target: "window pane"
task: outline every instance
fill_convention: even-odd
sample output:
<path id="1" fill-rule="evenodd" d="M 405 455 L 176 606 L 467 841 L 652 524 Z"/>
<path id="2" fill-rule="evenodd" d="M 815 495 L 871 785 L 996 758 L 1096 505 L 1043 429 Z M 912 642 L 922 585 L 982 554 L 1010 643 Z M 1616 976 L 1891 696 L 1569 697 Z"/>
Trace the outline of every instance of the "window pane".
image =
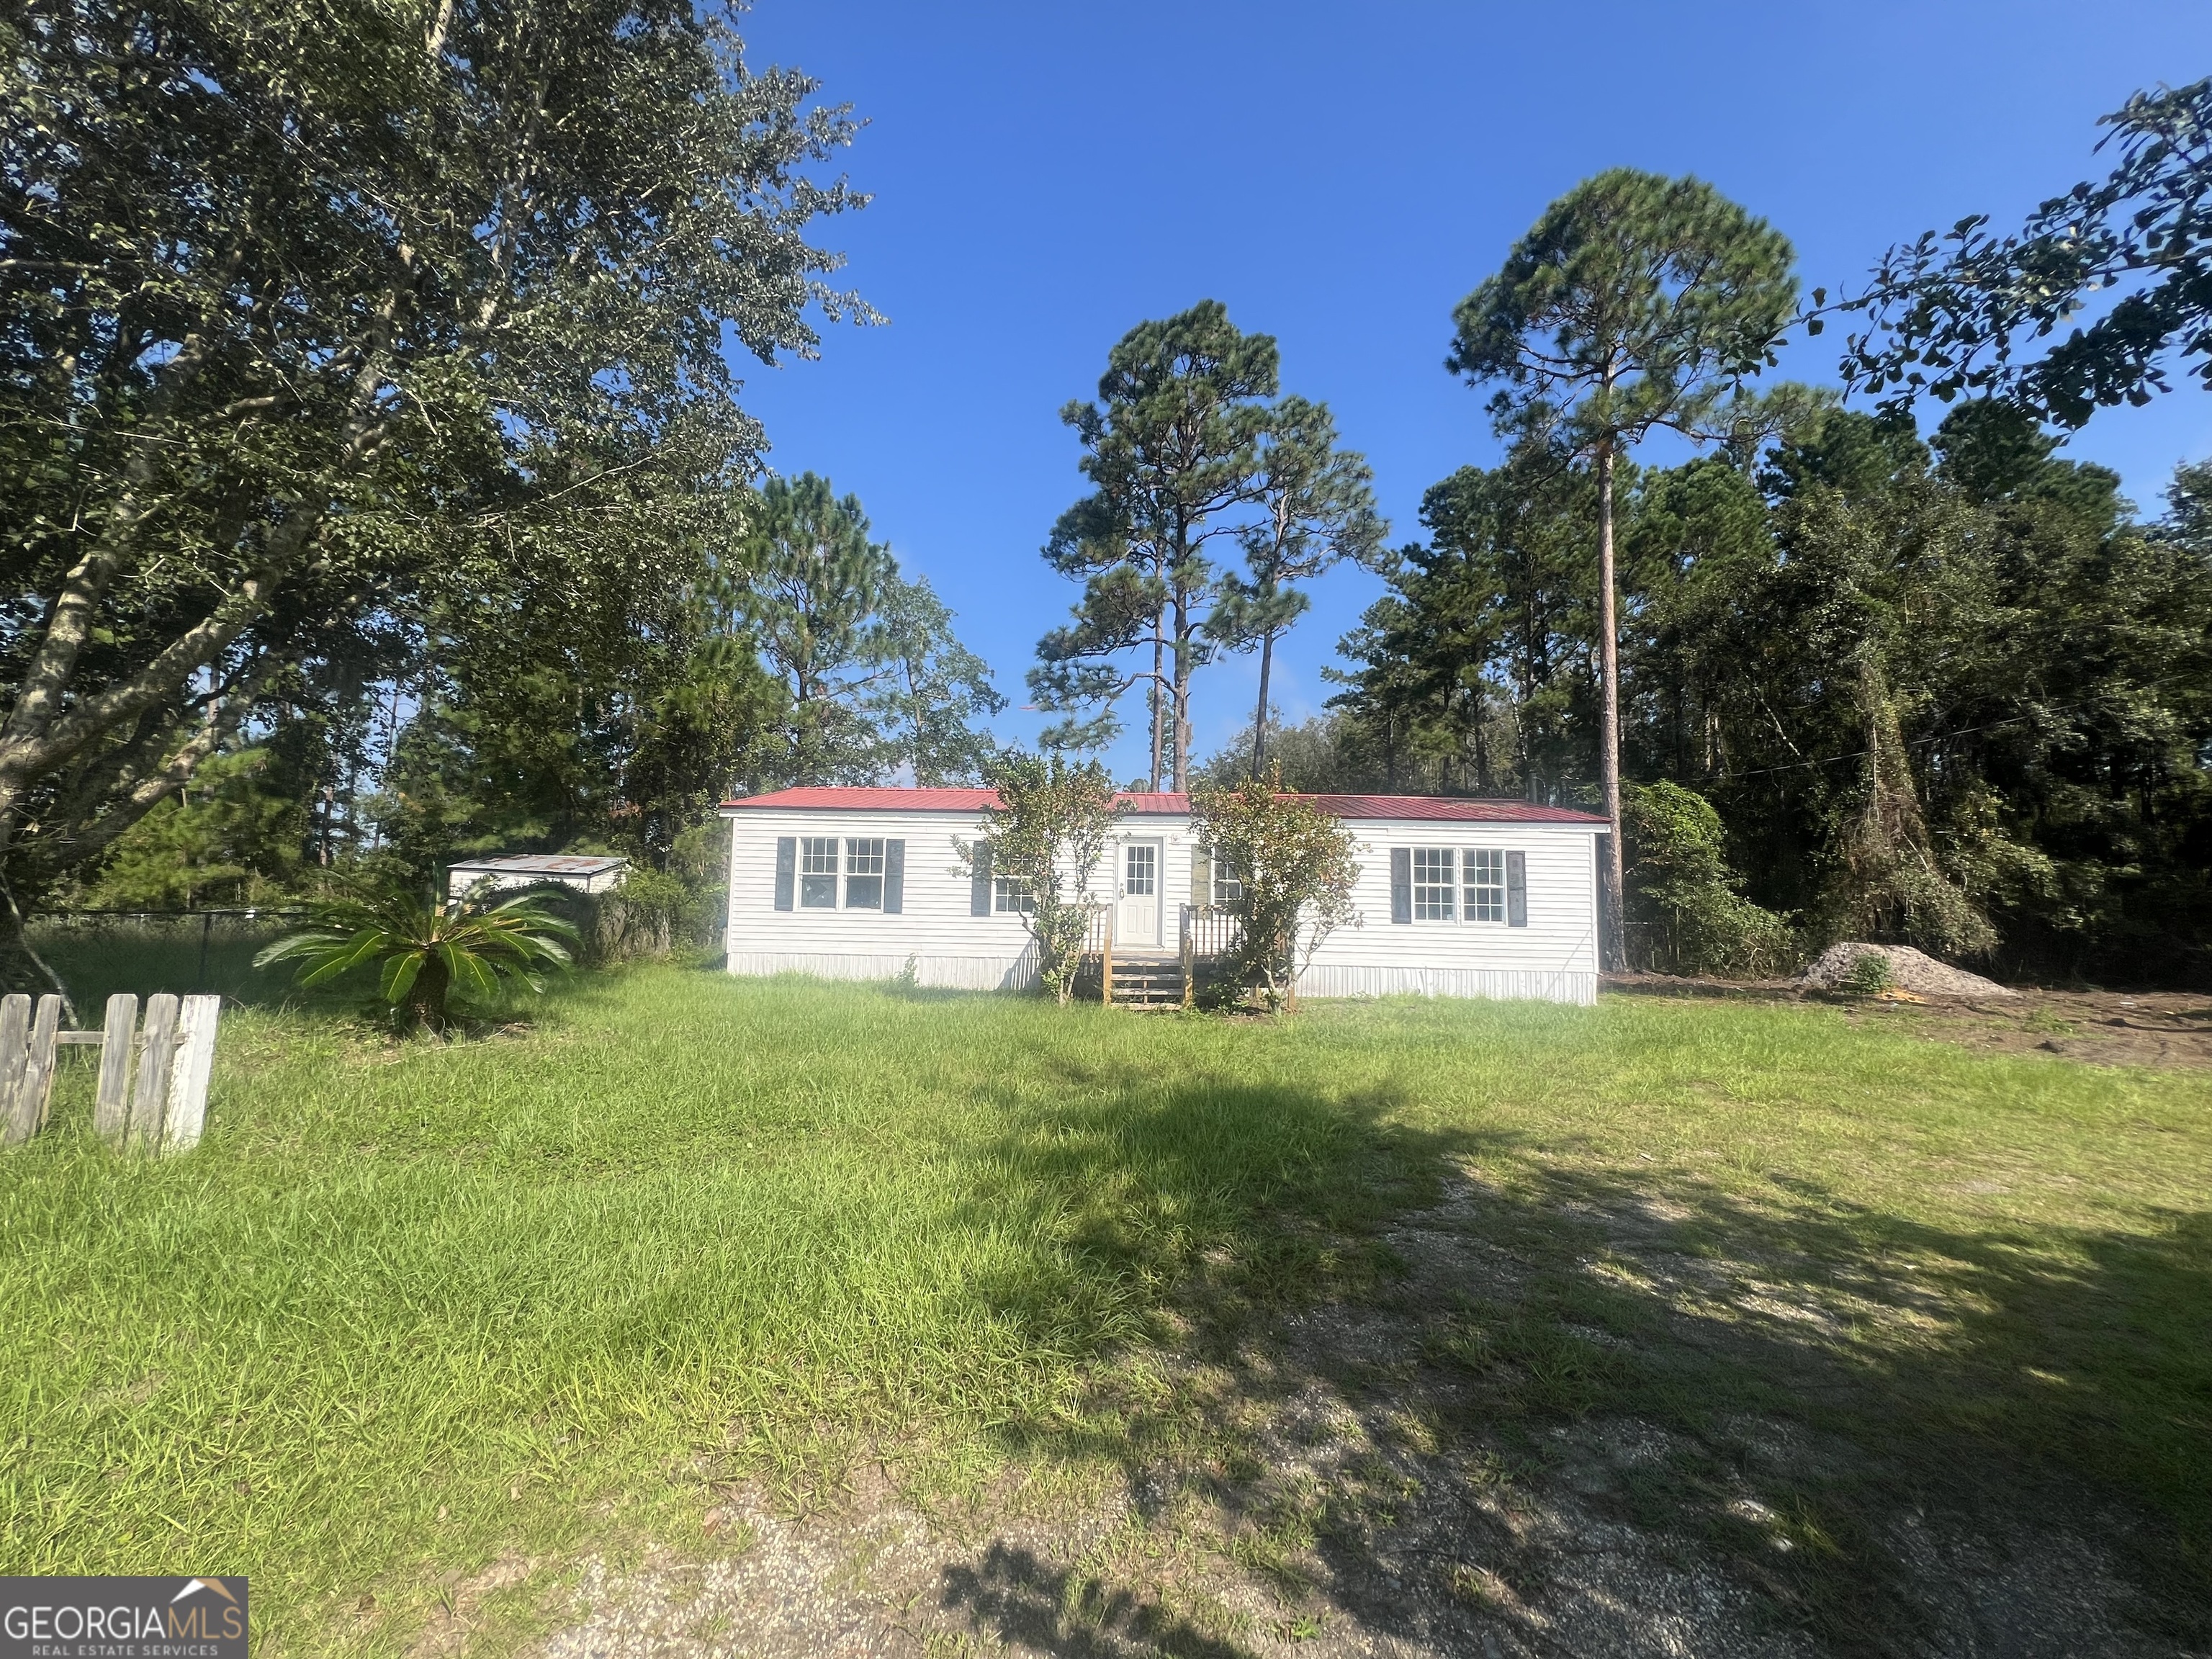
<path id="1" fill-rule="evenodd" d="M 1465 915 L 1472 921 L 1503 922 L 1505 918 L 1504 854 L 1499 849 L 1468 849 L 1464 854 Z"/>
<path id="2" fill-rule="evenodd" d="M 838 838 L 833 837 L 803 837 L 800 841 L 800 903 L 802 908 L 836 908 Z"/>
<path id="3" fill-rule="evenodd" d="M 1034 898 L 1026 882 L 999 878 L 994 881 L 994 909 L 1000 913 L 1030 914 L 1035 911 Z"/>
<path id="4" fill-rule="evenodd" d="M 1453 850 L 1449 848 L 1414 848 L 1412 852 L 1414 919 L 1452 921 L 1456 911 Z"/>
<path id="5" fill-rule="evenodd" d="M 1244 896 L 1244 884 L 1239 873 L 1225 866 L 1217 857 L 1212 866 L 1212 903 L 1217 907 L 1226 907 L 1241 902 Z"/>
<path id="6" fill-rule="evenodd" d="M 854 908 L 882 908 L 885 842 L 881 838 L 849 838 L 846 842 L 846 907 Z"/>
<path id="7" fill-rule="evenodd" d="M 1125 848 L 1125 877 L 1124 895 L 1130 896 L 1149 896 L 1155 893 L 1157 886 L 1157 848 L 1148 845 L 1130 845 Z"/>

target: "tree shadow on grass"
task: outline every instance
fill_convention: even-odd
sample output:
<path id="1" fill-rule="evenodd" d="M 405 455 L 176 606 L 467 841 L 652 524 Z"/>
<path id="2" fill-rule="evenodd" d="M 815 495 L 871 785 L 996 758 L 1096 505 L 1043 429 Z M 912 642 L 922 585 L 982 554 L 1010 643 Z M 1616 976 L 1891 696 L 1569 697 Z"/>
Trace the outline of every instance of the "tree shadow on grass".
<path id="1" fill-rule="evenodd" d="M 942 1605 L 975 1629 L 1057 1654 L 1231 1653 L 1289 1630 L 1362 1650 L 1383 1638 L 1449 1653 L 1759 1652 L 2062 1654 L 2179 1653 L 2212 1626 L 2212 1215 L 2178 1212 L 2154 1235 L 2012 1224 L 1948 1228 L 1856 1204 L 1811 1182 L 1771 1178 L 1762 1192 L 1573 1164 L 1497 1129 L 1421 1134 L 1388 1121 L 1393 1099 L 1066 1066 L 1048 1103 L 1015 1098 L 976 1200 L 978 1225 L 1028 1207 L 1058 1218 L 1057 1267 L 982 1290 L 990 1310 L 1047 1351 L 1085 1356 L 1094 1379 L 1079 1403 L 1003 1427 L 1017 1459 L 1109 1464 L 1127 1492 L 1127 1524 L 1112 1548 L 1050 1561 L 1000 1547 L 946 1571 Z"/>

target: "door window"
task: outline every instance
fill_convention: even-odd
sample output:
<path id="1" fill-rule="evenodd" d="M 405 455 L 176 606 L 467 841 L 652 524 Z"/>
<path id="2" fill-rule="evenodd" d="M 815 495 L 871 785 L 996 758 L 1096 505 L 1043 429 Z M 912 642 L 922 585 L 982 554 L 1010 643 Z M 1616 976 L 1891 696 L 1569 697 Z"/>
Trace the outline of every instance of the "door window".
<path id="1" fill-rule="evenodd" d="M 1131 844 L 1125 848 L 1124 896 L 1147 897 L 1156 894 L 1158 849 L 1154 846 Z"/>

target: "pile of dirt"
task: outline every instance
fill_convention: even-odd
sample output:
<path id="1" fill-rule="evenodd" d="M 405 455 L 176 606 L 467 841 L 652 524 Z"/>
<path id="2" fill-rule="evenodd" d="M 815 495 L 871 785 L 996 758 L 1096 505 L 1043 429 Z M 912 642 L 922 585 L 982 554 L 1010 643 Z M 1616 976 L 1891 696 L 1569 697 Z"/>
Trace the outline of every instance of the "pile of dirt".
<path id="1" fill-rule="evenodd" d="M 1988 979 L 1947 964 L 1912 947 L 1843 941 L 1829 947 L 1802 974 L 1799 982 L 1808 989 L 1831 990 L 1844 988 L 1857 961 L 1869 955 L 1887 959 L 1891 986 L 1922 996 L 1961 999 L 2017 996 L 2017 992 Z"/>

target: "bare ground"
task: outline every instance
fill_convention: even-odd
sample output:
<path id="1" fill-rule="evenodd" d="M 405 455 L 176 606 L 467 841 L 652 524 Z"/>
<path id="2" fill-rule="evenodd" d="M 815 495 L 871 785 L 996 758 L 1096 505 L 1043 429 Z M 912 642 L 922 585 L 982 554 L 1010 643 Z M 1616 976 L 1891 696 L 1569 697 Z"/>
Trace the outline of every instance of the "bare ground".
<path id="1" fill-rule="evenodd" d="M 1100 1487 L 1078 1500 L 1009 1479 L 982 1502 L 933 1508 L 874 1468 L 837 1504 L 798 1517 L 742 1489 L 721 1496 L 705 1553 L 586 1566 L 541 1659 L 1006 1653 L 1098 1659 L 1280 1655 L 1553 1656 L 1936 1655 L 2028 1659 L 2201 1654 L 2200 1635 L 2145 1577 L 2142 1518 L 2044 1472 L 1984 1467 L 1807 1426 L 1856 1386 L 1828 1341 L 1840 1319 L 1919 1319 L 1909 1284 L 1869 1296 L 1749 1248 L 1718 1255 L 1689 1248 L 1679 1204 L 1620 1192 L 1560 1206 L 1579 1255 L 1517 1244 L 1510 1202 L 1469 1171 L 1381 1240 L 1396 1267 L 1383 1294 L 1248 1322 L 1208 1340 L 1203 1304 L 1169 1371 L 1169 1400 L 1132 1401 L 1131 1417 L 1174 1416 L 1177 1432 L 1122 1442 Z M 1771 1409 L 1719 1398 L 1659 1414 L 1607 1409 L 1608 1375 L 1627 1365 L 1694 1394 L 1711 1361 L 1771 1380 Z M 1637 1336 L 1573 1322 L 1576 1281 L 1635 1284 L 1655 1320 Z"/>
<path id="2" fill-rule="evenodd" d="M 2021 987 L 2014 997 L 1981 1000 L 1908 998 L 1893 995 L 1863 1000 L 1804 990 L 1794 981 L 1728 981 L 1638 974 L 1607 976 L 1607 989 L 1630 994 L 1776 1001 L 1815 1001 L 1841 1006 L 1854 1023 L 1876 1022 L 1982 1050 L 2048 1053 L 2098 1064 L 2192 1068 L 2212 1067 L 2212 994 L 2067 990 Z"/>

